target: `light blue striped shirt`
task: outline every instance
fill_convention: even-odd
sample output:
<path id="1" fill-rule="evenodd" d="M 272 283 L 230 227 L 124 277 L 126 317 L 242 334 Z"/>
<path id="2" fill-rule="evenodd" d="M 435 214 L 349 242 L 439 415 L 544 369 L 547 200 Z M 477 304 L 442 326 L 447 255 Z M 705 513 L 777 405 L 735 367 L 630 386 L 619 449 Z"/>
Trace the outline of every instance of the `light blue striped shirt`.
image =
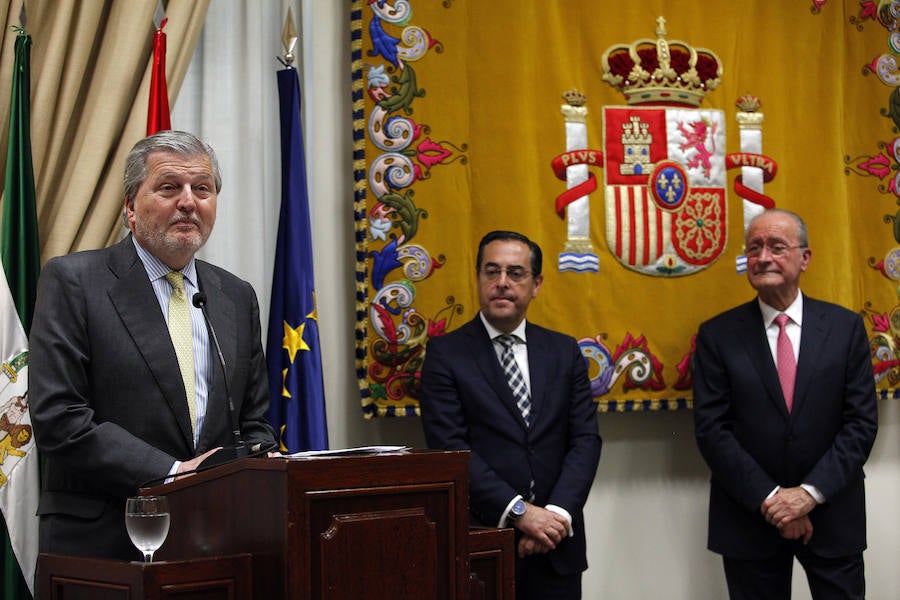
<path id="1" fill-rule="evenodd" d="M 195 368 L 196 415 L 197 422 L 193 434 L 194 447 L 196 447 L 203 424 L 207 407 L 212 355 L 207 327 L 201 310 L 193 305 L 193 295 L 199 291 L 194 258 L 180 271 L 184 277 L 185 290 L 190 308 L 193 348 Z M 132 236 L 136 250 L 146 270 L 164 318 L 168 319 L 168 305 L 172 292 L 172 286 L 165 277 L 172 270 L 138 243 Z"/>

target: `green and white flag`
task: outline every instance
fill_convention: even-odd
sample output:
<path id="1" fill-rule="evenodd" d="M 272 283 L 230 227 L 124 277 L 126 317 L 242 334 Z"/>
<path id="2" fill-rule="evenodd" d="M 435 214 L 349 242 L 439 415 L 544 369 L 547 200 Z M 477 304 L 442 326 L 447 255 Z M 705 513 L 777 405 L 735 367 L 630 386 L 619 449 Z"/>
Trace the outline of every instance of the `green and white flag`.
<path id="1" fill-rule="evenodd" d="M 2 368 L 0 375 L 0 505 L 9 535 L 9 541 L 24 579 L 33 593 L 33 581 L 38 549 L 38 519 L 36 512 L 39 492 L 38 461 L 27 403 L 28 362 L 27 341 L 4 274 L 0 282 L 0 327 L 3 333 L 0 349 Z M 4 576 L 4 589 L 16 580 Z M 16 597 L 3 592 L 3 598 Z"/>
<path id="2" fill-rule="evenodd" d="M 0 222 L 0 256 L 3 268 L 0 279 L 0 505 L 9 539 L 0 539 L 1 596 L 10 599 L 23 598 L 34 591 L 34 576 L 38 552 L 38 519 L 36 515 L 39 493 L 39 462 L 27 403 L 28 375 L 27 334 L 31 324 L 40 262 L 34 181 L 30 137 L 30 36 L 21 28 L 16 40 L 10 111 L 8 152 Z M 23 579 L 29 590 L 20 589 Z M 14 558 L 6 552 L 11 547 Z"/>

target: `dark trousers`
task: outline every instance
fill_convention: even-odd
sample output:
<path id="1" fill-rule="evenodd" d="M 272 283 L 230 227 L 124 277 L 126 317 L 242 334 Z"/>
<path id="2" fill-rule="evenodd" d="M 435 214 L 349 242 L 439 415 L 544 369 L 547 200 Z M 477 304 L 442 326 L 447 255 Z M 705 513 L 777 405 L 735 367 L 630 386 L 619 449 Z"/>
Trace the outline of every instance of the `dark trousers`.
<path id="1" fill-rule="evenodd" d="M 723 557 L 726 579 L 731 600 L 788 600 L 791 596 L 791 580 L 794 556 L 798 560 L 806 574 L 813 600 L 864 600 L 865 594 L 864 561 L 861 553 L 844 557 L 830 558 L 816 556 L 799 542 L 793 541 L 781 545 L 776 556 L 762 560 L 746 560 Z"/>
<path id="2" fill-rule="evenodd" d="M 565 576 L 558 574 L 552 565 L 547 554 L 538 554 L 522 558 L 516 557 L 515 568 L 516 600 L 581 600 L 581 572 Z"/>

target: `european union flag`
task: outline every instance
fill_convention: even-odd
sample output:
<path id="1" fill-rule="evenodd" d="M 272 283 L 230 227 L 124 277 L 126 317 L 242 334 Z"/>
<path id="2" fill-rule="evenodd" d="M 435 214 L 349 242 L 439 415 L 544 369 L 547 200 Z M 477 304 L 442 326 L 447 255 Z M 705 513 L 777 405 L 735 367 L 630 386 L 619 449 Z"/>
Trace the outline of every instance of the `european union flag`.
<path id="1" fill-rule="evenodd" d="M 279 437 L 282 451 L 290 452 L 328 449 L 325 403 L 315 295 L 308 193 L 300 110 L 298 75 L 295 68 L 289 67 L 277 72 L 280 105 L 282 166 L 282 195 L 270 308 L 267 354 L 271 403 L 268 416 Z"/>

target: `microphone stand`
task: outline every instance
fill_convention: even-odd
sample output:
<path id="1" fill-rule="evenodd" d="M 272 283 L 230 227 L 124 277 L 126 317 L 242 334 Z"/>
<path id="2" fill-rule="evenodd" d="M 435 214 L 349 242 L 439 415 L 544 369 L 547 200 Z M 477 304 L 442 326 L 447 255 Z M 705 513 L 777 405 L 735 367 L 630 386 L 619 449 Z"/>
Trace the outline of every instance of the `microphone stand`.
<path id="1" fill-rule="evenodd" d="M 202 292 L 196 292 L 191 300 L 195 307 L 200 308 L 207 325 L 222 371 L 227 401 L 228 410 L 231 422 L 234 445 L 224 447 L 213 453 L 198 465 L 197 470 L 205 470 L 241 458 L 247 457 L 249 452 L 242 439 L 239 424 L 227 380 L 226 363 L 212 323 L 209 318 L 206 307 L 206 295 Z"/>

